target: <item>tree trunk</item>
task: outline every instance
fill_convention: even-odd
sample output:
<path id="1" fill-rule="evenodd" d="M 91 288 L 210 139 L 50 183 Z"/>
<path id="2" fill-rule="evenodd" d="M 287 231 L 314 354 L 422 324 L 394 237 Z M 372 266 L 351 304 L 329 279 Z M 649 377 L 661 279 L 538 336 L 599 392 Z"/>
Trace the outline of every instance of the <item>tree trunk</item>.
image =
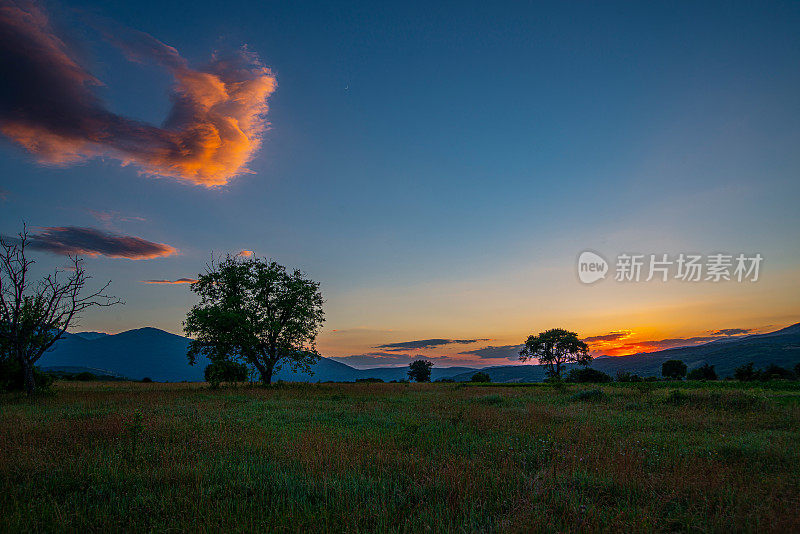
<path id="1" fill-rule="evenodd" d="M 272 361 L 268 361 L 265 366 L 262 372 L 262 382 L 266 385 L 270 385 L 272 379 L 273 371 L 275 363 Z"/>
<path id="2" fill-rule="evenodd" d="M 32 395 L 35 391 L 35 382 L 33 369 L 33 365 L 31 365 L 26 362 L 22 362 L 23 371 L 24 375 L 24 379 L 25 389 L 28 396 Z"/>

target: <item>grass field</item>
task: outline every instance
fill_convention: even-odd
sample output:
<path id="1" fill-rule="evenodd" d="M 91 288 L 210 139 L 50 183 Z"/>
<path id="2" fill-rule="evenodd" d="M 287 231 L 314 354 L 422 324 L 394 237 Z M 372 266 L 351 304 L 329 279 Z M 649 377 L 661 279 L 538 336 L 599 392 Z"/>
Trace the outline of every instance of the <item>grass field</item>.
<path id="1" fill-rule="evenodd" d="M 573 385 L 563 389 L 542 385 L 518 387 L 441 384 L 333 384 L 211 389 L 199 384 L 84 383 L 59 382 L 51 395 L 30 400 L 17 396 L 0 396 L 0 528 L 4 531 L 217 531 L 222 530 L 391 532 L 644 531 L 800 531 L 800 387 L 797 382 L 749 386 L 728 382 L 709 385 L 650 383 L 596 387 Z"/>

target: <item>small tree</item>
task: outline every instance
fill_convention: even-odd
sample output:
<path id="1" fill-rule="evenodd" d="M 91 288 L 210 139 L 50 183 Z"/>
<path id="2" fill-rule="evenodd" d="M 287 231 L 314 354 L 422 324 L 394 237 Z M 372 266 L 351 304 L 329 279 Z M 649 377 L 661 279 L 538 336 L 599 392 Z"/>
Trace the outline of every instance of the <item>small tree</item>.
<path id="1" fill-rule="evenodd" d="M 431 376 L 431 369 L 434 363 L 426 360 L 416 360 L 409 364 L 408 376 L 410 380 L 414 380 L 418 382 L 430 382 Z"/>
<path id="2" fill-rule="evenodd" d="M 749 363 L 736 368 L 734 372 L 734 379 L 741 381 L 751 381 L 758 380 L 760 376 L 760 371 L 754 369 L 754 362 L 749 362 Z"/>
<path id="3" fill-rule="evenodd" d="M 471 377 L 471 382 L 473 382 L 486 383 L 491 382 L 491 378 L 489 374 L 485 372 L 481 371 L 476 373 Z"/>
<path id="4" fill-rule="evenodd" d="M 577 333 L 561 329 L 551 329 L 536 335 L 529 336 L 520 352 L 520 360 L 525 361 L 532 359 L 538 360 L 540 364 L 548 366 L 548 377 L 561 379 L 562 367 L 567 364 L 576 363 L 585 366 L 589 364 L 593 359 L 589 352 L 586 343 L 578 339 Z"/>
<path id="5" fill-rule="evenodd" d="M 707 380 L 711 381 L 719 379 L 713 366 L 706 363 L 702 366 L 692 370 L 688 374 L 688 379 L 693 380 Z"/>
<path id="6" fill-rule="evenodd" d="M 36 386 L 34 366 L 46 351 L 61 338 L 87 308 L 98 306 L 106 307 L 122 303 L 118 298 L 104 294 L 110 282 L 94 293 L 84 294 L 86 283 L 92 278 L 86 274 L 83 260 L 78 257 L 69 256 L 70 266 L 66 269 L 59 269 L 39 280 L 32 280 L 30 271 L 35 262 L 25 256 L 28 243 L 27 231 L 25 227 L 15 240 L 0 237 L 0 359 L 15 359 L 22 372 L 25 389 L 28 395 L 34 394 Z"/>
<path id="7" fill-rule="evenodd" d="M 683 361 L 677 360 L 669 360 L 662 363 L 662 376 L 666 378 L 679 380 L 684 378 L 687 373 L 687 365 Z"/>
<path id="8" fill-rule="evenodd" d="M 311 368 L 321 357 L 316 349 L 316 336 L 324 320 L 323 299 L 318 283 L 308 279 L 299 269 L 290 273 L 282 266 L 273 261 L 255 257 L 235 257 L 228 254 L 223 261 L 216 263 L 213 259 L 206 272 L 190 287 L 202 300 L 191 309 L 184 324 L 185 333 L 194 338 L 190 343 L 188 354 L 189 362 L 194 365 L 198 354 L 204 354 L 214 361 L 239 360 L 256 368 L 264 384 L 271 384 L 273 373 L 288 363 L 292 369 L 312 373 Z"/>

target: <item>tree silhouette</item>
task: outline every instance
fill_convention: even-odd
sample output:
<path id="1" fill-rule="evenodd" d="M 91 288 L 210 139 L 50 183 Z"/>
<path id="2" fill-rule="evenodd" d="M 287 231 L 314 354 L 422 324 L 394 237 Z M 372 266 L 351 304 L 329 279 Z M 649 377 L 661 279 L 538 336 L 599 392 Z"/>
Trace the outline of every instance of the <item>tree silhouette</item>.
<path id="1" fill-rule="evenodd" d="M 15 359 L 23 372 L 25 390 L 29 396 L 34 393 L 36 386 L 34 365 L 49 348 L 61 338 L 87 308 L 98 306 L 106 307 L 121 303 L 120 299 L 104 294 L 110 282 L 93 293 L 83 294 L 87 281 L 92 278 L 86 274 L 83 260 L 76 256 L 69 256 L 69 268 L 59 269 L 38 280 L 31 279 L 30 269 L 36 262 L 26 257 L 28 242 L 27 230 L 23 225 L 23 231 L 14 239 L 0 237 L 0 359 Z"/>
<path id="2" fill-rule="evenodd" d="M 552 378 L 561 378 L 562 367 L 567 364 L 576 363 L 584 366 L 589 364 L 593 358 L 589 355 L 586 343 L 578 339 L 577 333 L 561 329 L 551 329 L 536 335 L 532 335 L 528 337 L 523 348 L 520 352 L 520 361 L 526 361 L 532 359 L 538 360 L 540 364 L 548 366 L 547 375 Z"/>
<path id="3" fill-rule="evenodd" d="M 188 357 L 191 364 L 195 363 L 197 354 L 204 354 L 213 361 L 240 360 L 256 368 L 264 384 L 271 384 L 273 373 L 286 363 L 293 369 L 311 373 L 311 367 L 321 357 L 316 350 L 316 336 L 324 320 L 323 300 L 318 283 L 308 279 L 299 269 L 289 273 L 286 268 L 272 261 L 255 257 L 237 257 L 229 255 L 220 263 L 212 261 L 206 272 L 190 288 L 201 297 L 201 302 L 191 309 L 184 324 L 185 333 L 194 338 L 190 343 Z"/>
<path id="4" fill-rule="evenodd" d="M 431 376 L 431 369 L 433 366 L 433 362 L 422 360 L 417 360 L 409 364 L 408 376 L 410 380 L 414 380 L 418 382 L 430 382 Z"/>
<path id="5" fill-rule="evenodd" d="M 686 376 L 687 370 L 687 365 L 683 361 L 677 360 L 669 360 L 662 363 L 662 376 L 666 378 L 675 379 L 681 379 Z"/>

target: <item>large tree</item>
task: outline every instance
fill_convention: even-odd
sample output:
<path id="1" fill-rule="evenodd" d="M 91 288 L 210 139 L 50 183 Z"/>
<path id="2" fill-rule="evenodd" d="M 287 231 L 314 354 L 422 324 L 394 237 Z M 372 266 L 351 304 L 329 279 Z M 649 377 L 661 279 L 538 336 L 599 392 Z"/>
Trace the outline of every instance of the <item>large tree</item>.
<path id="1" fill-rule="evenodd" d="M 25 390 L 30 396 L 35 390 L 34 365 L 53 344 L 61 338 L 87 308 L 98 306 L 110 306 L 120 303 L 118 298 L 104 294 L 111 282 L 94 292 L 84 294 L 85 285 L 90 278 L 86 273 L 83 260 L 76 256 L 69 256 L 69 266 L 38 279 L 33 278 L 31 269 L 35 261 L 25 256 L 29 243 L 27 232 L 24 228 L 17 238 L 0 238 L 0 359 L 7 358 L 16 360 L 24 377 Z"/>
<path id="2" fill-rule="evenodd" d="M 587 344 L 579 339 L 577 333 L 561 329 L 551 329 L 535 335 L 529 336 L 520 352 L 520 360 L 525 361 L 535 358 L 540 364 L 548 366 L 547 375 L 552 378 L 561 378 L 562 366 L 575 363 L 586 366 L 590 363 L 593 358 L 589 353 Z"/>
<path id="3" fill-rule="evenodd" d="M 191 309 L 184 324 L 185 331 L 192 339 L 188 354 L 190 363 L 194 363 L 198 354 L 204 354 L 213 361 L 238 360 L 253 366 L 259 373 L 263 383 L 270 384 L 274 373 L 286 363 L 294 370 L 309 372 L 320 357 L 316 349 L 316 336 L 324 320 L 323 300 L 318 283 L 308 279 L 299 269 L 289 273 L 286 268 L 270 260 L 254 257 L 240 257 L 228 255 L 221 261 L 212 261 L 204 275 L 191 285 L 191 289 L 200 296 L 200 302 Z"/>

